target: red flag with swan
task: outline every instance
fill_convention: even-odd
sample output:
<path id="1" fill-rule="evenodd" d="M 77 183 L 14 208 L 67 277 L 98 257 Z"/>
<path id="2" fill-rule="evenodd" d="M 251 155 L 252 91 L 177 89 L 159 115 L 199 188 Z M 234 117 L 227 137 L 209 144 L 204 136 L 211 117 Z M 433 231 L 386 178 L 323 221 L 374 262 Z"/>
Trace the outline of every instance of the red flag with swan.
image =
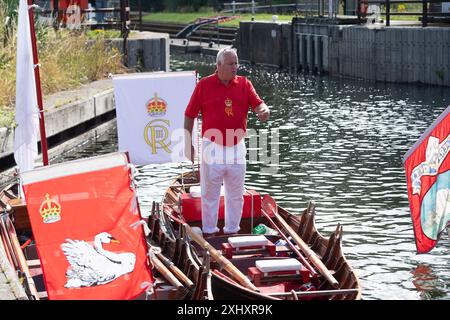
<path id="1" fill-rule="evenodd" d="M 426 253 L 433 249 L 436 245 L 445 228 L 450 226 L 450 157 L 448 156 L 450 149 L 450 105 L 423 134 L 403 158 L 406 174 L 408 195 L 414 231 L 417 250 L 418 253 Z"/>
<path id="2" fill-rule="evenodd" d="M 132 171 L 126 153 L 113 153 L 111 154 L 57 164 L 25 172 L 21 175 L 27 207 L 34 237 L 41 263 L 49 299 L 133 299 L 151 289 L 153 280 L 147 254 L 147 247 L 138 204 L 131 175 Z"/>

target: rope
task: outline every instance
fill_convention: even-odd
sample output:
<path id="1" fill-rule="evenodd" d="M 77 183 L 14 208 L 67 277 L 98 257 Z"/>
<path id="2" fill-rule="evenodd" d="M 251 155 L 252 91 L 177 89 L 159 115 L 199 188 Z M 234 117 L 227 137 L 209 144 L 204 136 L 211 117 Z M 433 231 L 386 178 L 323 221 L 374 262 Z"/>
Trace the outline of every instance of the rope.
<path id="1" fill-rule="evenodd" d="M 130 187 L 133 193 L 133 199 L 131 205 L 131 210 L 134 214 L 138 214 L 138 205 L 139 207 L 137 196 L 137 192 L 136 187 L 135 178 L 138 172 L 138 171 L 134 165 L 128 162 L 127 167 L 129 169 Z"/>
<path id="2" fill-rule="evenodd" d="M 142 225 L 144 229 L 144 232 L 145 236 L 149 236 L 149 235 L 151 231 L 148 226 L 146 222 L 144 220 L 140 220 L 130 225 L 131 228 L 135 230 L 136 230 L 138 226 Z"/>

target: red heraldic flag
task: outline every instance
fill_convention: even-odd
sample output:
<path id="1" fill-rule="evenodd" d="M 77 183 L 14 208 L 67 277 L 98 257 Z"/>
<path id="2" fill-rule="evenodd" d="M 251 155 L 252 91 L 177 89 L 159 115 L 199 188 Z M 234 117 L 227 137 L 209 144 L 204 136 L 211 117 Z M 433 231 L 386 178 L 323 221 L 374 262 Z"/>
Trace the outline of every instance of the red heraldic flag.
<path id="1" fill-rule="evenodd" d="M 428 252 L 436 246 L 437 242 L 445 228 L 450 226 L 450 157 L 448 156 L 450 149 L 450 105 L 425 132 L 414 145 L 405 155 L 403 159 L 405 167 L 407 182 L 407 188 L 418 254 Z"/>
<path id="2" fill-rule="evenodd" d="M 147 254 L 147 246 L 138 205 L 133 186 L 127 155 L 123 153 L 113 153 L 107 155 L 67 162 L 24 172 L 21 177 L 34 238 L 41 263 L 46 287 L 49 299 L 134 299 L 152 286 L 153 280 Z"/>

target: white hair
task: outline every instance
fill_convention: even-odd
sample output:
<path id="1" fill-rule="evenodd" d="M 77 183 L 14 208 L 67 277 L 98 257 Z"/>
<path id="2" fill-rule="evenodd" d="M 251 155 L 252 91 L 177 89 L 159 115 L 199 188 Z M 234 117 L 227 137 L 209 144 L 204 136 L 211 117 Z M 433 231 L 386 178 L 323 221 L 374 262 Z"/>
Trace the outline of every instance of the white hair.
<path id="1" fill-rule="evenodd" d="M 219 62 L 221 63 L 225 62 L 224 61 L 225 54 L 230 53 L 234 54 L 237 58 L 237 52 L 235 48 L 230 47 L 226 47 L 221 49 L 220 49 L 218 53 L 217 52 L 216 63 L 218 66 Z"/>

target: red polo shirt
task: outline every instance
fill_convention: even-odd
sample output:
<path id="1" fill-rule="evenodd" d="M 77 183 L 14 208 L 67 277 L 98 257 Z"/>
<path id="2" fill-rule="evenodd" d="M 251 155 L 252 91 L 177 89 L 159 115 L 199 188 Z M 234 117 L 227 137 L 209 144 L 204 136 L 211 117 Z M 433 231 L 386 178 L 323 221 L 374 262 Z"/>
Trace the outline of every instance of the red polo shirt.
<path id="1" fill-rule="evenodd" d="M 207 138 L 219 144 L 230 146 L 238 143 L 244 136 L 247 126 L 247 114 L 250 106 L 253 110 L 263 102 L 256 92 L 252 84 L 246 77 L 240 76 L 236 76 L 226 85 L 221 82 L 216 73 L 201 79 L 196 86 L 185 112 L 185 116 L 192 118 L 197 118 L 200 112 L 202 115 L 202 136 Z M 227 128 L 228 132 L 229 137 L 227 139 Z M 216 132 L 221 132 L 221 136 Z"/>

